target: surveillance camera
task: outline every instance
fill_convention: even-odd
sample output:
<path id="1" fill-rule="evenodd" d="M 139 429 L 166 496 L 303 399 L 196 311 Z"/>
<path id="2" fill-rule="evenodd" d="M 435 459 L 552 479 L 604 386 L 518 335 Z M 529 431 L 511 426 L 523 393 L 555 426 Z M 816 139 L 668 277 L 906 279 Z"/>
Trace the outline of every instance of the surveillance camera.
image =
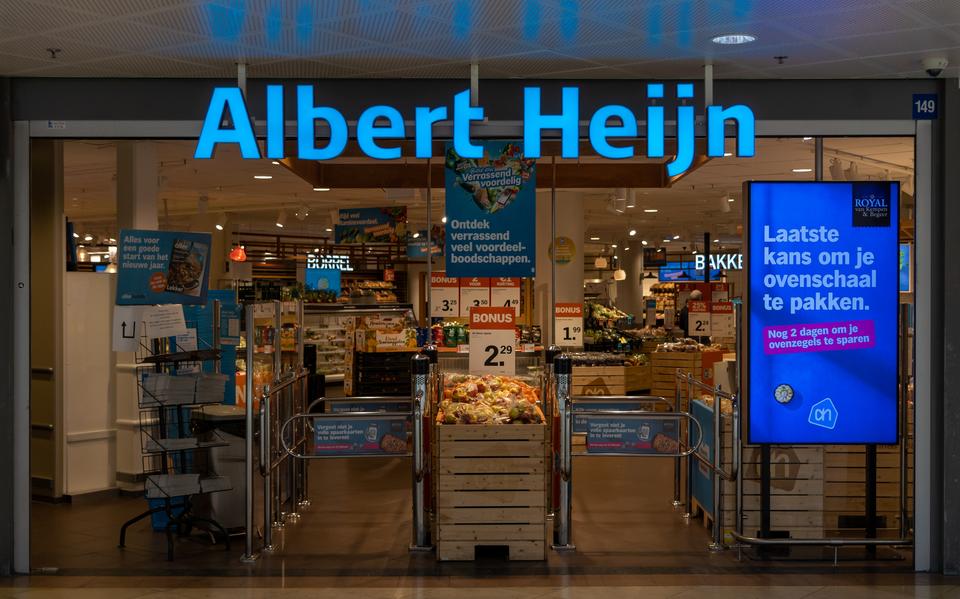
<path id="1" fill-rule="evenodd" d="M 922 59 L 922 65 L 928 75 L 934 78 L 938 77 L 948 65 L 948 59 L 944 57 L 930 57 Z"/>

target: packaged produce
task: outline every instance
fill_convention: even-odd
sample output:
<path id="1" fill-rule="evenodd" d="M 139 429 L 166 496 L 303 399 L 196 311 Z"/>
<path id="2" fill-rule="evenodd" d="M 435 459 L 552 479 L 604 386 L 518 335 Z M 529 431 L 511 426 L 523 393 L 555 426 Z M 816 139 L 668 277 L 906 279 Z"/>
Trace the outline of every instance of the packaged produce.
<path id="1" fill-rule="evenodd" d="M 689 352 L 693 353 L 698 352 L 724 351 L 723 346 L 715 344 L 711 345 L 703 344 L 691 338 L 687 338 L 676 342 L 661 343 L 657 347 L 657 352 Z"/>
<path id="2" fill-rule="evenodd" d="M 451 374 L 445 377 L 443 398 L 440 404 L 440 423 L 445 424 L 539 424 L 543 422 L 543 415 L 538 406 L 538 393 L 536 388 L 516 377 L 489 375 L 480 376 Z"/>

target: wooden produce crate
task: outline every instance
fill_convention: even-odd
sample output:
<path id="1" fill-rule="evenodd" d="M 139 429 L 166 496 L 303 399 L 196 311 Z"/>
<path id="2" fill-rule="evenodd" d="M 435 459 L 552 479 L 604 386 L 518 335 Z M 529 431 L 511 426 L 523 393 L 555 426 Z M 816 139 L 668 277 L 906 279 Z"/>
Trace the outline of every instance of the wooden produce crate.
<path id="1" fill-rule="evenodd" d="M 571 394 L 575 396 L 623 395 L 629 392 L 647 390 L 652 387 L 652 368 L 649 363 L 641 366 L 574 366 L 572 375 Z"/>
<path id="2" fill-rule="evenodd" d="M 646 391 L 652 389 L 652 364 L 648 362 L 646 364 L 624 367 L 625 377 L 625 388 L 627 392 Z"/>
<path id="3" fill-rule="evenodd" d="M 439 560 L 474 560 L 477 546 L 506 546 L 511 560 L 544 560 L 546 556 L 546 426 L 542 424 L 462 425 L 437 424 L 437 520 L 436 524 L 437 556 Z"/>
<path id="4" fill-rule="evenodd" d="M 660 396 L 670 399 L 674 398 L 676 385 L 676 373 L 679 368 L 683 373 L 690 372 L 700 380 L 708 384 L 712 384 L 713 376 L 713 365 L 717 362 L 722 360 L 723 352 L 654 352 L 651 356 L 652 372 L 651 395 Z M 682 389 L 683 409 L 688 409 L 685 388 Z M 694 397 L 699 397 L 700 393 L 695 390 Z"/>

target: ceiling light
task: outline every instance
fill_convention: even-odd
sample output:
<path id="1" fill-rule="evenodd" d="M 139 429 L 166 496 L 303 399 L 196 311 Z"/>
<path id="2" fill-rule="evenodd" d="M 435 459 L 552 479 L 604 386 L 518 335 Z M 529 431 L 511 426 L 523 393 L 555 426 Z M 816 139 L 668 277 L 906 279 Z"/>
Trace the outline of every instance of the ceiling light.
<path id="1" fill-rule="evenodd" d="M 657 213 L 658 211 L 658 209 L 644 209 L 644 212 L 647 213 Z"/>
<path id="2" fill-rule="evenodd" d="M 602 269 L 606 268 L 608 264 L 606 258 L 602 256 L 600 256 L 595 259 L 594 266 L 598 269 Z"/>
<path id="3" fill-rule="evenodd" d="M 663 243 L 670 243 L 670 241 L 672 240 L 664 238 L 666 239 L 663 239 Z"/>
<path id="4" fill-rule="evenodd" d="M 73 235 L 74 238 L 78 238 L 81 236 L 78 233 L 74 232 Z"/>
<path id="5" fill-rule="evenodd" d="M 629 251 L 630 249 L 629 247 L 625 247 L 624 250 L 625 251 Z"/>
<path id="6" fill-rule="evenodd" d="M 714 238 L 713 243 L 719 243 L 719 239 L 715 239 Z"/>
<path id="7" fill-rule="evenodd" d="M 272 179 L 272 175 L 254 175 L 254 179 L 261 180 L 268 180 Z"/>
<path id="8" fill-rule="evenodd" d="M 590 240 L 593 241 L 599 241 L 600 239 L 600 237 L 596 236 L 592 237 L 590 237 Z"/>
<path id="9" fill-rule="evenodd" d="M 727 201 L 730 203 L 734 202 L 735 200 L 736 199 L 732 197 L 728 197 Z"/>
<path id="10" fill-rule="evenodd" d="M 731 152 L 724 152 L 723 156 L 725 157 L 729 157 L 733 155 L 733 153 Z"/>
<path id="11" fill-rule="evenodd" d="M 729 34 L 719 35 L 712 38 L 711 42 L 721 45 L 739 45 L 753 42 L 757 39 L 754 35 L 739 33 L 735 33 L 733 34 Z"/>
<path id="12" fill-rule="evenodd" d="M 804 142 L 809 141 L 813 139 L 813 137 L 809 136 L 805 136 L 802 138 Z"/>
<path id="13" fill-rule="evenodd" d="M 641 243 L 642 246 L 647 246 L 648 244 L 648 242 L 646 240 L 642 240 Z"/>
<path id="14" fill-rule="evenodd" d="M 441 219 L 441 222 L 445 224 L 446 222 L 447 224 L 447 216 L 444 215 Z"/>
<path id="15" fill-rule="evenodd" d="M 628 233 L 631 237 L 636 235 L 636 229 L 631 229 Z"/>
<path id="16" fill-rule="evenodd" d="M 224 229 L 223 225 L 219 223 L 217 223 L 216 225 L 215 223 L 215 228 L 219 231 L 223 231 Z"/>
<path id="17" fill-rule="evenodd" d="M 636 190 L 630 188 L 627 192 L 627 197 L 626 208 L 636 208 Z"/>
<path id="18" fill-rule="evenodd" d="M 318 192 L 325 192 L 330 191 L 330 188 L 326 187 L 315 187 L 314 186 L 313 191 Z"/>
<path id="19" fill-rule="evenodd" d="M 613 260 L 617 260 L 619 259 L 618 255 L 614 255 L 613 258 Z"/>
<path id="20" fill-rule="evenodd" d="M 617 269 L 614 273 L 613 277 L 615 281 L 622 281 L 626 279 L 626 274 L 625 270 L 621 269 Z"/>
<path id="21" fill-rule="evenodd" d="M 610 246 L 614 249 L 616 249 L 618 247 L 617 244 L 613 244 Z"/>
<path id="22" fill-rule="evenodd" d="M 319 254 L 320 250 L 320 248 L 314 248 L 314 252 L 315 254 Z"/>
<path id="23" fill-rule="evenodd" d="M 333 232 L 333 228 L 328 227 L 324 229 L 326 230 L 324 231 L 329 232 Z"/>
<path id="24" fill-rule="evenodd" d="M 281 208 L 277 216 L 275 223 L 277 227 L 282 228 L 285 226 L 287 216 L 285 210 Z"/>
<path id="25" fill-rule="evenodd" d="M 93 241 L 94 237 L 90 234 L 86 234 L 83 239 L 87 242 Z"/>
<path id="26" fill-rule="evenodd" d="M 416 239 L 420 237 L 420 233 L 418 232 L 414 232 L 412 236 L 415 240 Z"/>
<path id="27" fill-rule="evenodd" d="M 794 173 L 808 173 L 812 172 L 813 168 L 793 168 L 792 171 Z"/>
<path id="28" fill-rule="evenodd" d="M 680 235 L 675 235 L 674 234 L 673 239 L 676 240 L 680 239 Z"/>

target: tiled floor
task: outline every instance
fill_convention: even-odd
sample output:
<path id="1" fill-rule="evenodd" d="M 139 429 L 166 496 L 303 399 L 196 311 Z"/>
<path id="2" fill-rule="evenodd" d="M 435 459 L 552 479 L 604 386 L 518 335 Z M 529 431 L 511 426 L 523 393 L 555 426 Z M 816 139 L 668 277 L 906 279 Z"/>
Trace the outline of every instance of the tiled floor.
<path id="1" fill-rule="evenodd" d="M 582 459 L 575 464 L 574 538 L 578 551 L 564 555 L 550 551 L 546 562 L 508 562 L 493 556 L 473 562 L 437 563 L 433 555 L 410 553 L 410 462 L 398 459 L 311 462 L 311 507 L 298 522 L 277 533 L 278 552 L 263 556 L 252 566 L 241 564 L 242 539 L 236 538 L 230 552 L 198 535 L 177 542 L 175 561 L 165 561 L 165 535 L 153 532 L 146 521 L 131 527 L 126 550 L 116 548 L 119 524 L 146 507 L 142 498 L 117 498 L 90 504 L 33 504 L 33 567 L 55 569 L 58 575 L 15 579 L 12 584 L 23 586 L 0 590 L 17 596 L 136 597 L 151 593 L 170 597 L 343 596 L 344 586 L 358 589 L 351 599 L 367 597 L 497 597 L 651 597 L 696 596 L 718 587 L 711 596 L 815 597 L 871 595 L 871 599 L 900 596 L 948 596 L 939 579 L 913 577 L 908 559 L 893 559 L 893 552 L 882 552 L 886 562 L 851 561 L 856 551 L 846 551 L 839 569 L 827 561 L 738 559 L 735 551 L 708 553 L 709 533 L 697 522 L 686 523 L 672 508 L 672 461 L 655 459 Z M 872 585 L 858 590 L 825 588 L 836 585 Z"/>

